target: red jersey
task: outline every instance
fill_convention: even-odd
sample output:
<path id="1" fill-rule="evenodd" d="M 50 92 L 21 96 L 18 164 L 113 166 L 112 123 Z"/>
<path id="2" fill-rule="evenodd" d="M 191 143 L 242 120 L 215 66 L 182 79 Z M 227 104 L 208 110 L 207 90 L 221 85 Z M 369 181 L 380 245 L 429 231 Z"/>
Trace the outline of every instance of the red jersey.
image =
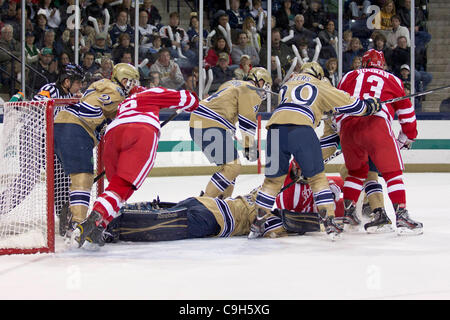
<path id="1" fill-rule="evenodd" d="M 399 97 L 405 96 L 403 84 L 399 78 L 388 72 L 375 68 L 367 68 L 363 69 L 359 69 L 348 72 L 342 79 L 337 88 L 345 91 L 354 97 L 361 99 L 366 99 L 369 97 L 376 97 L 383 101 Z M 409 99 L 405 99 L 397 102 L 382 105 L 382 110 L 374 115 L 385 118 L 391 124 L 396 114 L 397 115 L 403 132 L 409 139 L 414 140 L 417 136 L 417 123 L 414 109 Z M 348 115 L 340 114 L 336 116 L 336 122 L 338 130 L 340 129 L 340 122 Z"/>
<path id="2" fill-rule="evenodd" d="M 276 208 L 305 213 L 312 212 L 319 212 L 315 204 L 312 190 L 308 184 L 296 183 L 276 197 Z M 340 191 L 343 187 L 343 180 L 339 177 L 327 177 L 329 183 L 333 193 L 337 193 L 335 202 L 336 206 L 335 215 L 337 217 L 343 216 L 343 202 L 340 198 Z M 288 185 L 292 180 L 288 173 L 284 182 L 284 186 Z M 292 161 L 289 168 L 292 169 Z"/>
<path id="3" fill-rule="evenodd" d="M 189 112 L 195 110 L 198 106 L 199 101 L 196 95 L 189 91 L 185 90 L 178 91 L 161 87 L 155 87 L 135 94 L 124 100 L 118 107 L 117 116 L 108 126 L 106 132 L 119 125 L 127 123 L 146 123 L 151 125 L 160 130 L 159 113 L 161 109 L 169 108 L 172 109 L 181 109 Z"/>

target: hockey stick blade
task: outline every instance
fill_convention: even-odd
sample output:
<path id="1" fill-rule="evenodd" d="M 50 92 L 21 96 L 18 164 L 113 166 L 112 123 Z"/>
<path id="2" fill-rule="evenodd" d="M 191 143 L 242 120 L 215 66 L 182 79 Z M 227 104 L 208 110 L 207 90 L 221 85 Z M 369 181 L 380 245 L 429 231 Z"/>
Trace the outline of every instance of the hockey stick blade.
<path id="1" fill-rule="evenodd" d="M 391 103 L 414 97 L 422 96 L 425 95 L 430 94 L 436 91 L 445 89 L 450 88 L 450 85 L 446 85 L 448 86 L 438 87 L 440 88 L 431 89 L 426 91 L 420 92 L 406 96 L 395 98 L 388 100 L 380 102 L 382 103 Z"/>
<path id="2" fill-rule="evenodd" d="M 255 87 L 250 85 L 247 85 L 248 88 L 254 91 L 262 91 L 268 93 L 273 94 L 277 96 L 279 95 L 278 93 L 262 88 Z"/>

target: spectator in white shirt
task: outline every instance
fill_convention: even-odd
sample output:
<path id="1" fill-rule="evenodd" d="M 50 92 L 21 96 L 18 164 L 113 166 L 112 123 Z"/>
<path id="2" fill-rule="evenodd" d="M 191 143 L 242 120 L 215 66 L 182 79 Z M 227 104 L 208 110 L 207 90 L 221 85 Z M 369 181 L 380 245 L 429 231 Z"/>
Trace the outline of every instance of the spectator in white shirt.
<path id="1" fill-rule="evenodd" d="M 406 37 L 407 42 L 407 46 L 410 46 L 410 36 L 408 28 L 400 25 L 401 21 L 399 16 L 398 15 L 394 15 L 391 19 L 392 26 L 392 30 L 386 32 L 387 45 L 392 48 L 395 48 L 397 45 L 397 39 L 402 36 Z"/>

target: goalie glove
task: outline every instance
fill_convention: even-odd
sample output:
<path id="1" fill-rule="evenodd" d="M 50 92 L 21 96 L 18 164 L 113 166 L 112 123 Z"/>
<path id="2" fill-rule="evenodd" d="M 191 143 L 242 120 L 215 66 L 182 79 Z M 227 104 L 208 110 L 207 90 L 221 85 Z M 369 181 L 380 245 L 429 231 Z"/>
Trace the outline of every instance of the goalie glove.
<path id="1" fill-rule="evenodd" d="M 380 98 L 370 97 L 369 98 L 364 100 L 364 104 L 365 103 L 367 109 L 365 115 L 367 116 L 372 115 L 380 111 L 382 107 Z"/>
<path id="2" fill-rule="evenodd" d="M 411 147 L 413 142 L 413 140 L 409 139 L 401 130 L 397 139 L 398 145 L 400 150 L 408 149 L 408 151 Z"/>
<path id="3" fill-rule="evenodd" d="M 257 160 L 259 157 L 259 152 L 255 145 L 254 147 L 248 147 L 244 148 L 244 154 L 245 158 L 251 162 L 257 161 Z"/>

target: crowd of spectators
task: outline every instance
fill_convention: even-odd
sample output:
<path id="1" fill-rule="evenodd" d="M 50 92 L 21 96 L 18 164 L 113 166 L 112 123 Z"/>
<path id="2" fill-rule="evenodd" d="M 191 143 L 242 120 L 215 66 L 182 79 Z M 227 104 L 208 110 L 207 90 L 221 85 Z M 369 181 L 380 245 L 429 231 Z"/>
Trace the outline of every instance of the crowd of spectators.
<path id="1" fill-rule="evenodd" d="M 167 24 L 162 24 L 161 9 L 154 6 L 151 0 L 141 0 L 139 11 L 139 68 L 143 84 L 149 86 L 160 85 L 175 89 L 184 88 L 198 89 L 199 74 L 198 61 L 199 50 L 203 50 L 207 92 L 211 93 L 224 81 L 232 79 L 244 79 L 251 67 L 267 65 L 267 2 L 263 0 L 239 0 L 205 1 L 206 24 L 203 35 L 204 43 L 199 47 L 199 20 L 196 12 L 191 13 L 188 27 L 180 26 L 180 14 L 174 11 L 168 15 Z M 337 26 L 338 0 L 272 0 L 271 61 L 271 70 L 276 91 L 286 75 L 300 67 L 302 62 L 315 60 L 322 65 L 333 86 L 338 84 Z M 345 0 L 344 4 L 343 73 L 361 67 L 361 56 L 369 47 L 384 51 L 387 64 L 387 70 L 397 75 L 410 87 L 410 12 L 411 0 Z M 113 64 L 125 62 L 134 64 L 135 10 L 133 0 L 80 0 L 81 14 L 79 57 L 80 64 L 90 76 L 91 81 L 110 76 Z M 35 67 L 50 81 L 55 81 L 64 64 L 75 61 L 74 45 L 75 41 L 73 0 L 26 0 L 26 51 L 27 63 Z M 415 90 L 424 90 L 431 80 L 430 74 L 426 72 L 426 49 L 431 37 L 427 30 L 427 0 L 416 0 L 415 17 Z M 0 0 L 2 11 L 0 26 L 1 30 L 0 47 L 20 58 L 20 2 L 16 0 Z M 19 73 L 19 64 L 15 69 L 11 64 L 12 58 L 0 49 L 0 83 L 5 87 L 10 86 L 10 72 Z M 35 75 L 31 79 L 36 91 L 45 80 Z M 374 9 L 374 4 L 380 8 L 379 12 Z"/>

